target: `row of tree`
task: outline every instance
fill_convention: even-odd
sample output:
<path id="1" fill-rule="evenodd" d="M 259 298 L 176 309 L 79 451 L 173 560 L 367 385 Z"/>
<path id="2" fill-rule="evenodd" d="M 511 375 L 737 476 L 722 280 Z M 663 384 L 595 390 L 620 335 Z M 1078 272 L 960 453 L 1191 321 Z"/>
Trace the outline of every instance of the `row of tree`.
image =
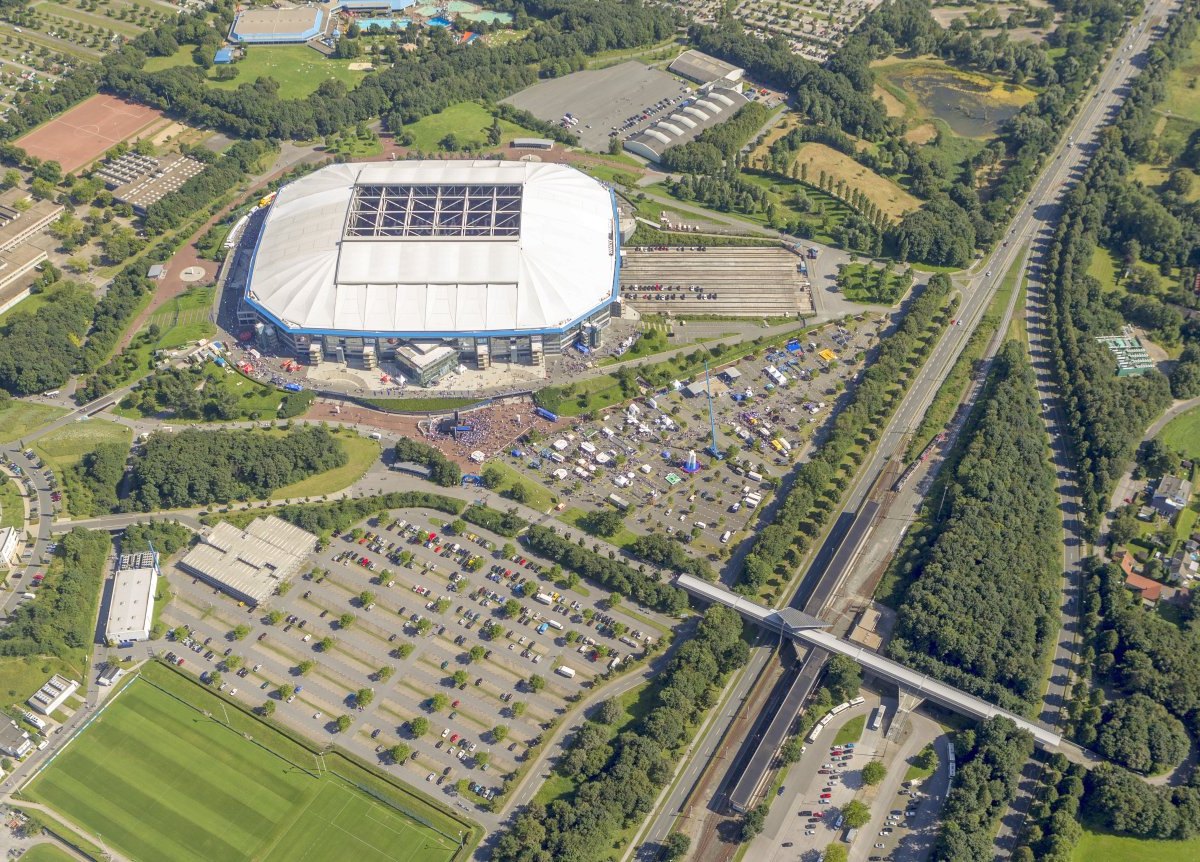
<path id="1" fill-rule="evenodd" d="M 1036 799 L 1029 811 L 1019 844 L 1012 854 L 1012 862 L 1071 862 L 1083 829 L 1078 821 L 1081 802 L 1084 792 L 1084 778 L 1087 772 L 1083 766 L 1071 763 L 1059 752 L 1050 757 L 1041 774 L 1041 785 Z"/>
<path id="2" fill-rule="evenodd" d="M 558 798 L 548 804 L 534 803 L 518 813 L 497 838 L 493 855 L 497 862 L 583 862 L 604 856 L 618 832 L 639 822 L 648 813 L 662 788 L 670 780 L 680 748 L 711 706 L 726 675 L 744 663 L 749 651 L 742 636 L 743 624 L 736 611 L 716 605 L 708 610 L 691 638 L 681 646 L 658 678 L 662 686 L 652 707 L 641 720 L 609 741 L 602 727 L 585 725 L 562 760 L 561 772 L 572 777 L 578 788 L 570 798 Z M 596 717 L 604 719 L 604 709 Z"/>
<path id="3" fill-rule="evenodd" d="M 515 511 L 502 512 L 477 503 L 467 507 L 462 511 L 461 518 L 465 521 L 506 537 L 514 537 L 529 524 L 526 520 L 517 515 Z"/>
<path id="4" fill-rule="evenodd" d="M 1086 273 L 1099 239 L 1150 246 L 1172 243 L 1176 228 L 1164 207 L 1141 189 L 1127 186 L 1130 161 L 1144 146 L 1157 116 L 1153 108 L 1163 97 L 1167 78 L 1195 37 L 1196 2 L 1188 0 L 1169 23 L 1123 103 L 1111 131 L 1102 138 L 1080 182 L 1065 197 L 1063 212 L 1048 258 L 1050 304 L 1048 314 L 1053 335 L 1053 361 L 1063 386 L 1068 432 L 1081 474 L 1081 488 L 1086 524 L 1095 533 L 1111 487 L 1129 461 L 1146 425 L 1169 404 L 1171 395 L 1168 380 L 1154 371 L 1139 377 L 1116 378 L 1114 359 L 1094 337 L 1119 332 L 1124 321 L 1119 311 L 1108 304 L 1097 280 Z"/>
<path id="5" fill-rule="evenodd" d="M 327 428 L 311 424 L 277 436 L 251 430 L 221 432 L 190 429 L 175 433 L 158 432 L 150 436 L 132 462 L 130 506 L 137 511 L 153 511 L 267 497 L 273 491 L 318 473 L 345 465 L 349 459 L 345 449 Z"/>
<path id="6" fill-rule="evenodd" d="M 38 592 L 38 600 L 20 604 L 11 612 L 8 623 L 0 631 L 0 656 L 49 656 L 66 657 L 76 650 L 87 650 L 93 642 L 95 631 L 94 625 L 111 542 L 109 535 L 100 531 L 89 531 L 78 527 L 59 539 L 56 555 Z"/>
<path id="7" fill-rule="evenodd" d="M 620 559 L 611 559 L 585 547 L 586 539 L 581 537 L 574 543 L 569 534 L 559 535 L 556 528 L 532 525 L 522 538 L 533 552 L 556 563 L 568 572 L 574 572 L 600 585 L 605 589 L 627 597 L 648 608 L 670 615 L 678 615 L 687 607 L 688 599 L 682 590 L 665 582 L 654 572 L 645 572 L 643 567 L 635 569 Z"/>
<path id="8" fill-rule="evenodd" d="M 454 487 L 460 484 L 462 473 L 458 465 L 449 459 L 437 448 L 410 438 L 401 438 L 393 448 L 396 461 L 402 463 L 413 463 L 428 469 L 430 480 L 443 487 Z"/>
<path id="9" fill-rule="evenodd" d="M 946 512 L 910 572 L 914 580 L 898 609 L 898 623 L 888 652 L 898 660 L 1013 710 L 1027 709 L 1040 701 L 1045 653 L 1057 629 L 1061 533 L 1052 467 L 1045 459 L 1046 438 L 1034 386 L 1033 373 L 1021 344 L 1013 340 L 1004 345 L 995 361 L 984 401 L 964 438 L 963 455 L 954 466 L 943 493 L 934 498 L 940 512 Z"/>
<path id="10" fill-rule="evenodd" d="M 743 563 L 737 589 L 750 593 L 757 593 L 777 571 L 787 580 L 812 540 L 819 535 L 824 524 L 849 483 L 849 470 L 861 463 L 870 444 L 875 440 L 938 338 L 955 305 L 950 298 L 950 279 L 941 274 L 932 277 L 924 290 L 912 300 L 897 330 L 882 342 L 843 409 L 839 413 L 828 436 L 813 457 L 795 470 L 792 485 L 770 523 L 758 532 Z"/>
<path id="11" fill-rule="evenodd" d="M 631 554 L 651 564 L 678 574 L 686 572 L 703 579 L 711 581 L 716 580 L 716 575 L 707 561 L 689 554 L 677 540 L 655 533 L 639 536 L 628 549 Z"/>
<path id="12" fill-rule="evenodd" d="M 974 862 L 992 858 L 993 838 L 1002 815 L 1017 793 L 1021 770 L 1033 751 L 1033 738 L 1027 731 L 1021 730 L 1008 718 L 996 716 L 981 723 L 976 730 L 965 730 L 955 735 L 957 773 L 942 812 L 942 829 L 934 846 L 933 859 L 937 862 Z"/>
<path id="13" fill-rule="evenodd" d="M 746 103 L 726 122 L 706 128 L 693 141 L 669 149 L 663 154 L 662 165 L 672 172 L 701 173 L 718 173 L 726 163 L 734 162 L 742 148 L 750 141 L 769 118 L 772 111 L 758 101 Z"/>
<path id="14" fill-rule="evenodd" d="M 457 516 L 462 514 L 465 504 L 460 500 L 429 492 L 410 491 L 341 499 L 333 502 L 323 503 L 289 504 L 274 510 L 276 516 L 316 535 L 328 537 L 334 532 L 344 532 L 371 515 L 377 514 L 382 518 L 390 518 L 389 510 L 396 509 L 425 508 Z"/>

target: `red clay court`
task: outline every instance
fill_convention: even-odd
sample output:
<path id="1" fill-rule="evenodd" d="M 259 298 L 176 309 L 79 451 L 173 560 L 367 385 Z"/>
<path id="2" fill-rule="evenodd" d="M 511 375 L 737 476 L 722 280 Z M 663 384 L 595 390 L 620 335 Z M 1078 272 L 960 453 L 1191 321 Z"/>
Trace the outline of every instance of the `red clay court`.
<path id="1" fill-rule="evenodd" d="M 128 139 L 157 120 L 162 119 L 164 115 L 156 109 L 108 95 L 99 94 L 86 100 L 14 142 L 29 154 L 45 161 L 58 161 L 65 172 L 72 172 L 92 162 L 113 146 Z"/>

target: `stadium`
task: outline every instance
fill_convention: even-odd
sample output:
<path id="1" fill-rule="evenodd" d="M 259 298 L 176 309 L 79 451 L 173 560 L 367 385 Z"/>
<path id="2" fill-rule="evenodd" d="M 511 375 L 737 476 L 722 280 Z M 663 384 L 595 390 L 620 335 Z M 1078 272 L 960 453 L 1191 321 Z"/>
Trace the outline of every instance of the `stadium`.
<path id="1" fill-rule="evenodd" d="M 621 236 L 615 195 L 600 183 L 568 166 L 541 162 L 456 160 L 350 163 L 327 166 L 284 187 L 272 201 L 254 243 L 242 298 L 262 338 L 315 365 L 328 360 L 372 370 L 383 359 L 396 361 L 412 384 L 430 385 L 463 363 L 484 370 L 496 361 L 538 366 L 574 343 L 597 346 L 618 292 Z"/>

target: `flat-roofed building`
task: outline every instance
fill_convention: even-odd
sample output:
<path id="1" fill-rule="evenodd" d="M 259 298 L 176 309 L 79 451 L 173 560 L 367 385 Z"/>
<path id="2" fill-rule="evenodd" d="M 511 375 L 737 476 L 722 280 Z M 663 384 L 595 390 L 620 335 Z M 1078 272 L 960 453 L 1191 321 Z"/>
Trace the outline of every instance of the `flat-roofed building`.
<path id="1" fill-rule="evenodd" d="M 27 731 L 20 728 L 14 721 L 10 721 L 0 725 L 0 752 L 9 757 L 18 758 L 22 757 L 34 747 Z"/>
<path id="2" fill-rule="evenodd" d="M 318 36 L 323 32 L 326 19 L 325 13 L 320 7 L 313 5 L 282 7 L 277 5 L 272 7 L 253 7 L 238 13 L 230 29 L 229 38 L 231 42 L 250 44 L 274 44 L 303 43 Z"/>
<path id="3" fill-rule="evenodd" d="M 669 71 L 702 85 L 717 82 L 735 83 L 741 80 L 744 74 L 743 69 L 696 50 L 687 50 L 669 65 Z"/>
<path id="4" fill-rule="evenodd" d="M 154 600 L 159 572 L 156 554 L 149 552 L 140 554 L 122 555 L 118 560 L 113 582 L 104 636 L 108 642 L 120 644 L 149 639 L 153 618 Z"/>
<path id="5" fill-rule="evenodd" d="M 15 559 L 22 535 L 21 531 L 14 527 L 0 528 L 0 566 L 8 566 Z"/>
<path id="6" fill-rule="evenodd" d="M 71 697 L 79 687 L 79 682 L 55 674 L 32 696 L 27 700 L 27 704 L 35 711 L 44 715 L 50 715 Z"/>
<path id="7" fill-rule="evenodd" d="M 45 228 L 63 212 L 63 206 L 52 201 L 31 199 L 27 194 L 15 189 L 0 195 L 0 252 L 8 252 L 27 240 Z"/>
<path id="8" fill-rule="evenodd" d="M 111 190 L 116 201 L 129 204 L 135 211 L 142 213 L 169 194 L 178 190 L 190 179 L 201 173 L 206 168 L 203 162 L 175 152 L 161 157 L 152 157 L 130 152 L 125 154 L 103 166 L 97 173 Z"/>
<path id="9" fill-rule="evenodd" d="M 273 594 L 277 587 L 294 576 L 316 545 L 316 536 L 274 516 L 268 516 L 251 522 L 243 531 L 226 522 L 219 523 L 178 563 L 181 569 L 206 581 L 241 601 L 256 605 L 261 603 Z"/>

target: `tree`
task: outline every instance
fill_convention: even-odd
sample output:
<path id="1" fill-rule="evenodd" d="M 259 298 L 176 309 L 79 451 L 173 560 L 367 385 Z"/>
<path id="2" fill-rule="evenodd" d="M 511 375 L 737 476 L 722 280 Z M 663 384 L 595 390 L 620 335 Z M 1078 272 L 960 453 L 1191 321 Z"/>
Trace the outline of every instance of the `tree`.
<path id="1" fill-rule="evenodd" d="M 611 509 L 606 509 L 586 514 L 579 524 L 591 534 L 605 537 L 613 537 L 623 526 L 623 519 L 619 513 Z"/>
<path id="2" fill-rule="evenodd" d="M 469 674 L 464 669 L 459 669 L 454 672 L 451 678 L 455 686 L 461 687 L 466 685 L 469 680 Z"/>
<path id="3" fill-rule="evenodd" d="M 462 535 L 466 532 L 467 526 L 466 522 L 463 519 L 459 518 L 453 521 L 449 526 L 452 532 L 456 535 Z"/>
<path id="4" fill-rule="evenodd" d="M 437 713 L 446 709 L 449 705 L 449 699 L 444 693 L 437 693 L 430 697 L 427 702 L 431 711 Z"/>
<path id="5" fill-rule="evenodd" d="M 849 857 L 848 846 L 842 843 L 836 842 L 828 844 L 822 857 L 822 862 L 847 862 Z"/>
<path id="6" fill-rule="evenodd" d="M 374 593 L 370 591 L 364 591 L 359 594 L 358 599 L 361 606 L 365 608 L 375 603 L 376 597 Z"/>
<path id="7" fill-rule="evenodd" d="M 276 626 L 280 624 L 285 617 L 284 613 L 279 610 L 272 610 L 266 615 L 266 620 L 269 625 Z"/>
<path id="8" fill-rule="evenodd" d="M 376 680 L 382 682 L 387 682 L 391 677 L 394 674 L 395 668 L 391 666 L 382 666 L 376 671 L 375 676 Z"/>
<path id="9" fill-rule="evenodd" d="M 486 767 L 490 761 L 490 753 L 487 751 L 478 751 L 471 757 L 477 767 Z"/>
<path id="10" fill-rule="evenodd" d="M 862 770 L 862 778 L 865 784 L 872 786 L 879 784 L 887 774 L 887 769 L 881 761 L 873 760 L 865 764 Z"/>
<path id="11" fill-rule="evenodd" d="M 521 611 L 521 605 L 519 601 L 513 597 L 505 601 L 502 610 L 505 617 L 511 619 L 517 617 Z"/>
<path id="12" fill-rule="evenodd" d="M 232 638 L 239 641 L 244 639 L 251 633 L 251 628 L 245 624 L 238 624 L 231 632 Z"/>
<path id="13" fill-rule="evenodd" d="M 509 729 L 507 725 L 500 724 L 494 727 L 491 732 L 493 738 L 496 743 L 502 743 L 507 737 L 509 733 Z"/>
<path id="14" fill-rule="evenodd" d="M 510 710 L 513 715 L 517 717 L 523 716 L 527 709 L 527 704 L 522 701 L 514 701 L 510 703 Z"/>
<path id="15" fill-rule="evenodd" d="M 794 763 L 798 761 L 802 755 L 805 747 L 802 737 L 797 736 L 793 736 L 786 741 L 781 749 L 781 756 L 785 763 Z"/>
<path id="16" fill-rule="evenodd" d="M 869 822 L 871 817 L 870 809 L 866 804 L 859 800 L 855 799 L 845 805 L 841 812 L 846 826 L 853 829 L 861 828 Z"/>
<path id="17" fill-rule="evenodd" d="M 540 692 L 546 688 L 546 680 L 541 675 L 533 674 L 528 681 L 528 687 L 535 693 Z"/>
<path id="18" fill-rule="evenodd" d="M 502 546 L 501 555 L 506 559 L 510 559 L 516 555 L 516 549 L 514 545 L 510 543 L 506 543 Z"/>
<path id="19" fill-rule="evenodd" d="M 279 699 L 285 701 L 295 694 L 295 688 L 292 684 L 285 683 L 278 687 L 277 692 Z"/>
<path id="20" fill-rule="evenodd" d="M 340 629 L 350 629 L 356 619 L 356 617 L 353 613 L 347 612 L 340 615 L 338 619 L 338 624 Z"/>
<path id="21" fill-rule="evenodd" d="M 299 662 L 296 667 L 297 673 L 302 676 L 307 675 L 315 666 L 316 662 L 310 659 L 306 659 Z"/>
<path id="22" fill-rule="evenodd" d="M 596 714 L 596 720 L 601 723 L 610 726 L 616 724 L 623 717 L 625 712 L 624 708 L 616 698 L 608 698 L 600 704 Z"/>
<path id="23" fill-rule="evenodd" d="M 472 646 L 468 653 L 469 658 L 473 662 L 477 662 L 482 661 L 486 653 L 486 649 L 482 646 L 477 644 L 477 645 Z"/>
<path id="24" fill-rule="evenodd" d="M 171 638 L 176 641 L 181 641 L 190 636 L 190 629 L 184 625 L 179 625 L 171 631 Z"/>
<path id="25" fill-rule="evenodd" d="M 260 714 L 265 717 L 269 717 L 273 715 L 276 709 L 276 704 L 274 700 L 267 699 L 259 709 Z"/>
<path id="26" fill-rule="evenodd" d="M 1105 757 L 1134 771 L 1153 774 L 1176 766 L 1187 755 L 1188 739 L 1184 725 L 1167 711 L 1165 707 L 1143 694 L 1137 693 L 1109 704 L 1097 736 L 1097 750 Z"/>
<path id="27" fill-rule="evenodd" d="M 429 730 L 429 720 L 423 716 L 417 716 L 405 722 L 410 733 L 415 737 L 421 737 Z"/>
<path id="28" fill-rule="evenodd" d="M 919 768 L 931 772 L 936 770 L 939 765 L 939 759 L 936 751 L 932 744 L 927 746 L 915 757 L 914 764 Z"/>
<path id="29" fill-rule="evenodd" d="M 679 832 L 672 832 L 667 837 L 663 845 L 662 851 L 666 862 L 681 862 L 685 857 L 690 847 L 690 838 L 686 834 Z"/>
<path id="30" fill-rule="evenodd" d="M 407 658 L 415 650 L 415 645 L 411 643 L 406 642 L 395 648 L 393 651 L 396 656 L 401 659 Z"/>
<path id="31" fill-rule="evenodd" d="M 486 488 L 494 490 L 503 484 L 505 476 L 503 472 L 496 466 L 490 465 L 483 470 L 481 477 Z"/>
<path id="32" fill-rule="evenodd" d="M 316 643 L 321 652 L 328 652 L 333 649 L 335 642 L 331 636 L 326 636 Z"/>
<path id="33" fill-rule="evenodd" d="M 370 688 L 363 688 L 356 691 L 353 696 L 354 704 L 357 707 L 366 707 L 374 700 L 374 691 Z"/>
<path id="34" fill-rule="evenodd" d="M 409 758 L 411 751 L 410 747 L 404 743 L 397 743 L 388 750 L 389 759 L 394 763 L 403 763 Z"/>
<path id="35" fill-rule="evenodd" d="M 217 671 L 213 671 L 208 674 L 207 680 L 210 686 L 219 687 L 222 681 L 222 674 Z"/>
<path id="36" fill-rule="evenodd" d="M 341 715 L 336 720 L 336 727 L 338 731 L 344 733 L 349 729 L 352 723 L 352 718 L 348 715 Z"/>
<path id="37" fill-rule="evenodd" d="M 760 803 L 743 816 L 740 833 L 742 843 L 747 842 L 761 833 L 764 827 L 766 817 L 769 812 L 769 802 L 765 801 Z"/>
<path id="38" fill-rule="evenodd" d="M 224 658 L 221 663 L 225 671 L 235 671 L 242 667 L 244 663 L 243 657 L 236 654 L 232 654 Z"/>

